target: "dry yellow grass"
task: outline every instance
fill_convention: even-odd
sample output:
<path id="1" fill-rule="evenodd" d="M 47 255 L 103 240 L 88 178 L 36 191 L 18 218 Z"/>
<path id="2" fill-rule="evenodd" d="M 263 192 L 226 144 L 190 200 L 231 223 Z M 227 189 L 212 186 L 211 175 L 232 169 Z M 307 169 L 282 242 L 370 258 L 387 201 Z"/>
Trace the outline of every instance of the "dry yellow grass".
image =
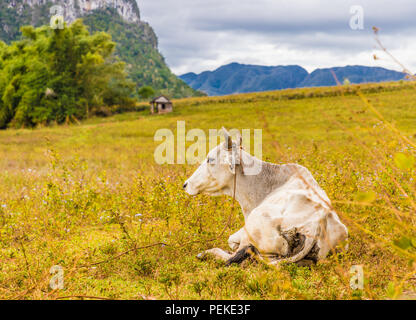
<path id="1" fill-rule="evenodd" d="M 373 299 L 396 298 L 415 291 L 415 229 L 416 189 L 414 162 L 415 150 L 416 92 L 413 83 L 401 83 L 353 86 L 340 88 L 314 88 L 210 98 L 196 98 L 175 101 L 175 113 L 161 116 L 151 116 L 146 112 L 122 114 L 110 118 L 89 120 L 81 125 L 23 130 L 7 130 L 0 133 L 0 297 L 7 299 L 53 299 L 79 296 L 116 299 L 142 299 L 147 296 L 162 299 Z M 161 128 L 176 129 L 177 120 L 185 120 L 187 129 L 200 128 L 206 131 L 210 128 L 263 128 L 263 159 L 278 163 L 296 162 L 308 167 L 332 200 L 337 211 L 350 230 L 349 251 L 328 257 L 326 261 L 310 269 L 287 265 L 277 270 L 255 262 L 238 267 L 227 268 L 215 261 L 199 262 L 194 255 L 205 249 L 215 246 L 226 248 L 228 235 L 240 228 L 243 222 L 240 210 L 229 198 L 188 197 L 180 186 L 196 167 L 176 165 L 157 166 L 153 158 L 153 152 L 158 143 L 153 141 L 154 132 Z M 365 273 L 365 290 L 351 290 L 349 269 L 354 265 L 363 265 Z M 65 290 L 51 290 L 49 270 L 55 264 L 64 268 Z M 208 242 L 222 232 L 227 225 L 224 237 Z"/>

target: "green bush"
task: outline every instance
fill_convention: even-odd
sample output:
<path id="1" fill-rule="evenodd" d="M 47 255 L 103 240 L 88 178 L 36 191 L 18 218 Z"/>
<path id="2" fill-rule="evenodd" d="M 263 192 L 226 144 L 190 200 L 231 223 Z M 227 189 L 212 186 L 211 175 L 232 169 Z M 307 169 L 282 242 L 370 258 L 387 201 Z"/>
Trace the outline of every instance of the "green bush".
<path id="1" fill-rule="evenodd" d="M 23 39 L 15 42 L 8 46 L 0 41 L 0 128 L 13 127 L 32 127 L 39 124 L 47 124 L 51 122 L 62 123 L 88 117 L 93 114 L 102 112 L 102 107 L 116 105 L 131 105 L 135 101 L 129 97 L 134 85 L 131 81 L 127 80 L 123 62 L 116 59 L 113 54 L 116 45 L 108 34 L 101 32 L 90 35 L 81 20 L 77 20 L 70 26 L 63 29 L 52 29 L 46 26 L 38 28 L 29 26 L 21 28 Z"/>

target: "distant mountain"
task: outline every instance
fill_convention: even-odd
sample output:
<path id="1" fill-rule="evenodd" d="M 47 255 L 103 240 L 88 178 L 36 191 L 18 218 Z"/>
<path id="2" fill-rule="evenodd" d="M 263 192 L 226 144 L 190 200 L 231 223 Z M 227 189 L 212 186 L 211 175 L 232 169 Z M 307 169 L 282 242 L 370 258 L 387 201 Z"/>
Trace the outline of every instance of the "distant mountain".
<path id="1" fill-rule="evenodd" d="M 266 66 L 248 65 L 232 63 L 221 67 L 213 71 L 206 71 L 199 74 L 191 73 L 185 74 L 179 77 L 193 88 L 204 92 L 210 95 L 223 95 L 239 93 L 268 91 L 291 88 L 307 87 L 332 86 L 336 85 L 333 72 L 341 83 L 346 79 L 353 83 L 381 82 L 386 81 L 396 81 L 404 78 L 406 74 L 378 67 L 352 66 L 317 69 L 310 74 L 303 68 L 297 65 L 289 66 L 276 66 L 272 67 Z"/>
<path id="2" fill-rule="evenodd" d="M 307 76 L 299 85 L 299 87 L 308 87 L 331 86 L 337 85 L 336 81 L 333 74 L 334 73 L 339 82 L 343 83 L 344 79 L 348 79 L 352 83 L 358 84 L 359 83 L 394 81 L 402 80 L 406 74 L 399 72 L 390 70 L 379 67 L 353 66 L 347 66 L 345 67 L 338 67 L 323 69 L 317 69 Z"/>
<path id="3" fill-rule="evenodd" d="M 235 93 L 240 93 L 262 91 L 275 90 L 287 88 L 295 88 L 297 84 L 303 81 L 308 74 L 306 70 L 298 66 L 279 66 L 275 67 L 248 65 L 244 65 L 236 63 L 232 63 L 228 65 L 223 66 L 212 72 L 207 71 L 200 74 L 190 73 L 180 76 L 180 78 L 193 88 L 205 92 L 210 95 L 223 95 Z"/>

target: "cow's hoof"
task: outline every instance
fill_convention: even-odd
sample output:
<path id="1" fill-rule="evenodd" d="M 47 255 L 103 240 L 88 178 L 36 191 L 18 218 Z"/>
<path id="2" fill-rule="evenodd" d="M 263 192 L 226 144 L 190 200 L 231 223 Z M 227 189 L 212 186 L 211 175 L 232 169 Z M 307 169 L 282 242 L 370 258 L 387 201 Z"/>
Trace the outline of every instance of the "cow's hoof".
<path id="1" fill-rule="evenodd" d="M 239 241 L 238 243 L 236 242 L 229 242 L 229 245 L 233 252 L 234 251 L 238 251 L 236 250 L 238 249 L 240 245 Z"/>
<path id="2" fill-rule="evenodd" d="M 195 257 L 200 260 L 204 260 L 206 257 L 206 256 L 205 252 L 202 252 L 200 253 Z"/>

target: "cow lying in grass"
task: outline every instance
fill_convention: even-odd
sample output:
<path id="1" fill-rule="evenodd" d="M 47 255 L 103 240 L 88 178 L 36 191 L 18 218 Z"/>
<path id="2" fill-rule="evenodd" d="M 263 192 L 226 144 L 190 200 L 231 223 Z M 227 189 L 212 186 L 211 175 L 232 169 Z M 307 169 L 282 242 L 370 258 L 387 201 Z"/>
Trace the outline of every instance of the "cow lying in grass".
<path id="1" fill-rule="evenodd" d="M 324 259 L 330 251 L 347 238 L 348 234 L 347 228 L 331 208 L 330 200 L 307 169 L 297 164 L 278 165 L 261 161 L 241 149 L 241 139 L 238 143 L 233 142 L 227 131 L 223 129 L 225 136 L 225 142 L 210 151 L 207 158 L 186 182 L 183 187 L 188 194 L 195 195 L 202 193 L 214 196 L 223 195 L 234 196 L 241 206 L 245 220 L 245 225 L 241 230 L 230 236 L 228 242 L 234 253 L 230 253 L 218 248 L 208 250 L 198 255 L 200 259 L 209 254 L 226 261 L 227 265 L 234 263 L 239 263 L 254 253 L 271 265 L 276 265 L 282 262 L 306 264 Z M 252 168 L 256 168 L 256 174 L 249 174 L 254 172 Z"/>

